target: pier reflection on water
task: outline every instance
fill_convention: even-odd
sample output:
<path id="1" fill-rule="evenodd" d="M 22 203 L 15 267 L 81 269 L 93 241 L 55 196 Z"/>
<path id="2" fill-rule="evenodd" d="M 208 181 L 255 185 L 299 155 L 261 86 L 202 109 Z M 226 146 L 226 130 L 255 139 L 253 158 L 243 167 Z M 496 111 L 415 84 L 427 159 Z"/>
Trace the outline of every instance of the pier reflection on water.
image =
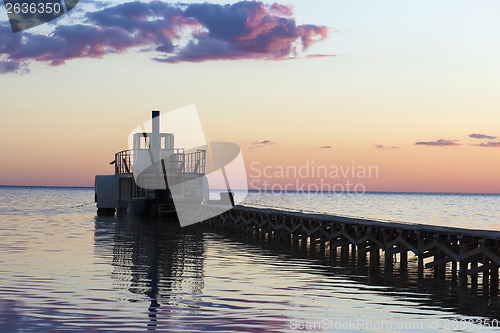
<path id="1" fill-rule="evenodd" d="M 307 250 L 284 248 L 261 239 L 250 238 L 235 234 L 222 236 L 203 230 L 200 225 L 187 229 L 179 229 L 165 224 L 127 218 L 109 218 L 97 217 L 95 225 L 95 256 L 108 259 L 113 268 L 112 277 L 114 289 L 128 292 L 121 299 L 139 306 L 144 310 L 143 322 L 147 321 L 149 330 L 160 329 L 164 331 L 200 331 L 215 330 L 238 331 L 243 328 L 249 330 L 273 332 L 292 331 L 289 324 L 293 319 L 310 320 L 332 319 L 336 322 L 356 317 L 371 320 L 402 320 L 408 322 L 431 320 L 455 320 L 474 319 L 489 320 L 500 319 L 500 305 L 497 296 L 482 291 L 480 284 L 476 289 L 462 288 L 454 282 L 418 276 L 415 262 L 410 261 L 407 269 L 401 270 L 396 266 L 390 268 L 382 259 L 377 263 L 358 261 L 351 255 L 339 255 L 332 264 L 332 259 Z"/>

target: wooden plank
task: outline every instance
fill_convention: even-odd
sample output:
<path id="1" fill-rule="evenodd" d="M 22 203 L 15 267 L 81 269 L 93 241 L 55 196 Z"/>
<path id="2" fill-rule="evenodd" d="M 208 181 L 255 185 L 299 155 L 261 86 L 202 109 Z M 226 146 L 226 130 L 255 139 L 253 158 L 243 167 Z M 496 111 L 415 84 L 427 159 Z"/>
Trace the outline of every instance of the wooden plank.
<path id="1" fill-rule="evenodd" d="M 482 252 L 493 261 L 499 265 L 500 265 L 500 257 L 487 248 L 483 245 L 480 246 L 481 252 Z"/>
<path id="2" fill-rule="evenodd" d="M 498 273 L 499 267 L 500 266 L 495 263 L 492 263 L 490 279 L 490 286 L 495 289 L 498 289 L 499 275 L 499 271 Z"/>
<path id="3" fill-rule="evenodd" d="M 471 257 L 481 253 L 481 249 L 478 247 L 477 247 L 463 254 L 460 254 L 458 258 L 459 261 L 465 261 L 465 260 L 470 258 Z"/>
<path id="4" fill-rule="evenodd" d="M 456 253 L 451 250 L 445 246 L 437 240 L 435 240 L 433 241 L 438 248 L 440 250 L 446 254 L 447 256 L 452 258 L 453 260 L 458 261 L 459 259 L 459 254 Z"/>
<path id="5" fill-rule="evenodd" d="M 331 241 L 331 246 L 337 248 L 337 247 L 346 246 L 350 245 L 351 243 L 347 241 L 344 238 L 343 240 L 332 242 Z"/>
<path id="6" fill-rule="evenodd" d="M 436 252 L 435 250 L 431 250 L 431 251 L 420 253 L 419 256 L 420 257 L 424 259 L 426 258 L 435 256 Z"/>
<path id="7" fill-rule="evenodd" d="M 342 230 L 342 235 L 353 244 L 356 245 L 357 245 L 356 240 L 355 240 L 344 230 Z"/>
<path id="8" fill-rule="evenodd" d="M 391 255 L 401 252 L 405 252 L 407 251 L 406 248 L 405 248 L 401 246 L 396 246 L 398 247 L 391 248 L 386 250 L 386 254 L 387 252 L 390 256 Z"/>
<path id="9" fill-rule="evenodd" d="M 474 267 L 468 270 L 467 273 L 467 274 L 472 275 L 478 274 L 479 272 L 483 272 L 485 270 L 490 268 L 491 267 L 488 263 L 487 265 L 483 265 Z"/>
<path id="10" fill-rule="evenodd" d="M 448 262 L 452 261 L 452 259 L 447 257 L 443 257 L 445 258 L 441 258 L 429 263 L 425 264 L 425 268 L 430 268 L 440 266 L 447 263 Z"/>
<path id="11" fill-rule="evenodd" d="M 342 230 L 340 230 L 331 235 L 331 239 L 335 239 L 341 236 L 342 234 Z"/>
<path id="12" fill-rule="evenodd" d="M 430 250 L 436 247 L 436 244 L 434 242 L 430 242 L 430 243 L 424 245 L 420 250 L 421 252 L 425 252 Z"/>
<path id="13" fill-rule="evenodd" d="M 361 253 L 366 253 L 370 251 L 371 250 L 370 247 L 369 247 L 365 245 L 364 245 L 360 247 L 358 247 L 358 252 Z"/>
<path id="14" fill-rule="evenodd" d="M 366 234 L 365 236 L 361 237 L 362 238 L 357 239 L 357 243 L 360 244 L 365 242 L 370 239 L 369 238 Z"/>
<path id="15" fill-rule="evenodd" d="M 384 245 L 371 234 L 368 235 L 368 236 L 370 240 L 371 241 L 375 243 L 378 247 L 382 249 L 383 247 L 384 249 Z"/>
<path id="16" fill-rule="evenodd" d="M 318 230 L 319 232 L 319 226 L 316 227 L 311 229 L 309 233 L 308 234 L 310 235 L 315 234 Z"/>
<path id="17" fill-rule="evenodd" d="M 308 235 L 310 234 L 310 230 L 303 224 L 305 223 L 301 223 L 300 225 L 303 232 L 306 232 L 304 233 Z"/>
<path id="18" fill-rule="evenodd" d="M 389 242 L 385 244 L 385 248 L 390 249 L 395 245 L 399 243 L 399 242 L 398 238 L 396 238 L 394 239 Z"/>
<path id="19" fill-rule="evenodd" d="M 416 255 L 418 255 L 418 251 L 417 248 L 416 248 L 409 243 L 400 236 L 398 236 L 398 240 L 400 243 L 402 245 L 408 249 L 408 250 L 413 252 Z"/>
<path id="20" fill-rule="evenodd" d="M 331 234 L 326 230 L 323 228 L 320 229 L 322 235 L 328 239 L 329 240 L 333 239 L 332 238 Z"/>

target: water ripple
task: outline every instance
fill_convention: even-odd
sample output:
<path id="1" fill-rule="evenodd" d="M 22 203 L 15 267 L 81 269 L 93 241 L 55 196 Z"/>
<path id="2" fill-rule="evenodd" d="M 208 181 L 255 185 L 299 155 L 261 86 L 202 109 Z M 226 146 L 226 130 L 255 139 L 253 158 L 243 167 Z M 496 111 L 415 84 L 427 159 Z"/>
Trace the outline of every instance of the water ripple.
<path id="1" fill-rule="evenodd" d="M 179 230 L 143 220 L 103 217 L 95 218 L 95 207 L 76 207 L 92 199 L 92 190 L 78 189 L 38 189 L 1 189 L 0 204 L 0 244 L 2 252 L 0 259 L 0 326 L 5 332 L 84 331 L 136 331 L 157 330 L 164 332 L 293 332 L 292 323 L 296 321 L 343 323 L 351 319 L 368 321 L 387 320 L 392 322 L 425 323 L 440 320 L 444 322 L 466 319 L 491 319 L 500 314 L 498 300 L 489 299 L 489 305 L 472 295 L 462 298 L 452 292 L 415 284 L 411 273 L 407 278 L 408 282 L 401 287 L 385 280 L 383 274 L 377 271 L 358 271 L 349 267 L 332 267 L 320 260 L 293 257 L 289 254 L 231 239 L 198 229 Z M 456 209 L 460 204 L 448 204 L 449 209 Z M 424 327 L 420 331 L 434 331 Z"/>

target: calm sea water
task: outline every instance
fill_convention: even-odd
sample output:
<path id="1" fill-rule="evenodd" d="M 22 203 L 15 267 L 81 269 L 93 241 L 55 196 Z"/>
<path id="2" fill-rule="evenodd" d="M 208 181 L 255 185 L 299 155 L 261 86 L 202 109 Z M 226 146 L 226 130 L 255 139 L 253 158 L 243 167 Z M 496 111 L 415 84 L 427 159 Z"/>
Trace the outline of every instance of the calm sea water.
<path id="1" fill-rule="evenodd" d="M 440 285 L 432 280 L 418 281 L 413 275 L 385 274 L 381 267 L 333 266 L 307 253 L 289 253 L 264 243 L 255 243 L 247 239 L 226 237 L 208 232 L 198 227 L 180 230 L 149 221 L 123 218 L 96 217 L 92 189 L 0 187 L 0 332 L 88 331 L 137 331 L 156 330 L 164 332 L 296 332 L 300 327 L 315 331 L 384 331 L 431 332 L 438 328 L 444 331 L 467 332 L 492 329 L 470 322 L 475 321 L 498 327 L 495 320 L 500 318 L 500 306 L 497 297 L 482 296 L 480 292 L 461 291 L 449 284 Z M 337 212 L 350 215 L 403 219 L 413 216 L 412 221 L 474 225 L 458 213 L 463 212 L 485 226 L 493 226 L 498 212 L 495 202 L 499 196 L 435 196 L 421 195 L 418 205 L 418 195 L 369 194 L 364 208 L 360 197 L 316 197 L 308 201 L 301 197 L 252 196 L 247 199 L 248 203 Z M 442 215 L 432 209 L 449 213 Z M 407 212 L 413 206 L 416 212 Z"/>
<path id="2" fill-rule="evenodd" d="M 445 194 L 423 193 L 385 193 L 345 194 L 326 193 L 314 194 L 290 192 L 285 193 L 259 192 L 254 191 L 249 193 L 244 202 L 246 205 L 260 207 L 277 207 L 287 210 L 319 212 L 345 216 L 359 217 L 380 220 L 407 222 L 485 230 L 500 230 L 500 194 Z"/>

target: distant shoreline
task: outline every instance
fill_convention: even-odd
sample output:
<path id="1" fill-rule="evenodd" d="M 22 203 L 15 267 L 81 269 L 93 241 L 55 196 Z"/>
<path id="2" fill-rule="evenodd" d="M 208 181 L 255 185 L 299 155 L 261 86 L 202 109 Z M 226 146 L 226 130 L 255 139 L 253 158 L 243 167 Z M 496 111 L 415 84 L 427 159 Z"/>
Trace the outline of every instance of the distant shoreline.
<path id="1" fill-rule="evenodd" d="M 68 189 L 75 188 L 88 189 L 92 189 L 95 187 L 87 186 L 63 186 L 43 185 L 0 185 L 0 187 L 20 188 L 64 188 Z"/>
<path id="2" fill-rule="evenodd" d="M 500 195 L 500 193 L 489 193 L 467 192 L 416 192 L 410 191 L 406 192 L 384 191 L 367 191 L 363 194 L 410 194 L 433 195 Z M 0 187 L 15 188 L 47 188 L 76 189 L 92 189 L 95 187 L 89 186 L 63 186 L 41 185 L 0 185 Z M 273 193 L 272 190 L 257 190 L 251 189 L 247 192 L 252 193 L 258 192 L 267 193 Z M 288 190 L 287 189 L 286 193 L 307 193 L 306 191 Z M 333 192 L 323 192 L 313 191 L 310 193 L 320 194 L 335 193 Z M 274 191 L 274 192 L 278 193 L 282 193 L 286 191 Z M 212 189 L 214 190 L 227 191 L 224 189 Z M 238 189 L 232 191 L 242 191 L 244 190 Z M 353 192 L 348 194 L 357 194 Z"/>
<path id="3" fill-rule="evenodd" d="M 468 192 L 418 192 L 410 191 L 406 192 L 400 191 L 365 191 L 364 193 L 359 193 L 351 192 L 347 193 L 345 192 L 337 192 L 337 194 L 345 193 L 346 194 L 421 194 L 450 195 L 500 195 L 500 193 L 490 193 Z M 285 191 L 275 191 L 273 192 L 280 193 L 284 192 L 289 193 L 309 193 L 306 191 L 289 190 Z M 254 192 L 273 193 L 272 190 L 248 190 L 248 192 Z M 332 191 L 330 192 L 324 191 L 325 192 L 317 191 L 311 191 L 311 193 L 336 193 Z M 242 191 L 240 190 L 233 190 L 236 191 Z"/>

